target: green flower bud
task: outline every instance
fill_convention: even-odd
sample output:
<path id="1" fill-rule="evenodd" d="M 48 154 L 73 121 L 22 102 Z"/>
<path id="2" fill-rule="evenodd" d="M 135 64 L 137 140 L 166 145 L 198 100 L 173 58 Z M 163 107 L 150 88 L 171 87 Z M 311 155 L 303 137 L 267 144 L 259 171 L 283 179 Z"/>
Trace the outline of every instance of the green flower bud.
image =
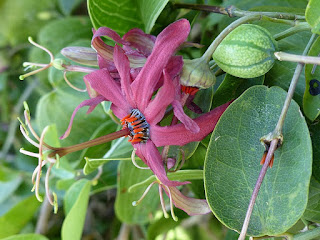
<path id="1" fill-rule="evenodd" d="M 216 78 L 214 74 L 210 69 L 209 65 L 207 61 L 201 58 L 191 60 L 185 59 L 184 62 L 183 68 L 180 81 L 182 85 L 186 86 L 197 87 L 201 89 L 208 88 L 215 84 L 216 80 Z"/>
<path id="2" fill-rule="evenodd" d="M 97 54 L 95 50 L 91 48 L 85 47 L 66 47 L 61 50 L 61 54 L 70 59 L 78 63 L 85 65 L 93 66 L 97 66 L 98 64 L 97 58 Z"/>

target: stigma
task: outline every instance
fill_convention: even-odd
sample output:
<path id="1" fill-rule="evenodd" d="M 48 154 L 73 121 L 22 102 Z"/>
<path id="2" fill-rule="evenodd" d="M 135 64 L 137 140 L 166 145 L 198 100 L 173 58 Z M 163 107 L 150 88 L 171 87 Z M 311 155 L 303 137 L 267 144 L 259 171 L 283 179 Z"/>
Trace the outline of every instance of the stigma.
<path id="1" fill-rule="evenodd" d="M 145 142 L 150 138 L 149 133 L 150 124 L 147 122 L 144 115 L 137 109 L 132 109 L 130 114 L 125 117 L 121 120 L 121 125 L 123 125 L 123 129 L 128 128 L 130 131 L 129 138 L 129 142 L 134 143 Z"/>

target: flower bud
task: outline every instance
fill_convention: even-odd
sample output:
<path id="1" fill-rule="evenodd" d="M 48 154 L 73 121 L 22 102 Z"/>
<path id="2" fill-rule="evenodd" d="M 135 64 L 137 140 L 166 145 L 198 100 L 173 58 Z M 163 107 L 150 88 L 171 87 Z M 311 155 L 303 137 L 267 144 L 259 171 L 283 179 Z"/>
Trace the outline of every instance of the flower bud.
<path id="1" fill-rule="evenodd" d="M 211 71 L 208 63 L 205 59 L 199 58 L 191 60 L 185 59 L 180 81 L 181 85 L 202 88 L 208 88 L 215 84 L 216 80 L 216 78 L 212 71 Z"/>
<path id="2" fill-rule="evenodd" d="M 83 47 L 66 47 L 61 50 L 61 54 L 70 59 L 78 63 L 85 65 L 93 66 L 97 66 L 98 65 L 97 58 L 97 54 L 95 50 L 91 48 Z"/>

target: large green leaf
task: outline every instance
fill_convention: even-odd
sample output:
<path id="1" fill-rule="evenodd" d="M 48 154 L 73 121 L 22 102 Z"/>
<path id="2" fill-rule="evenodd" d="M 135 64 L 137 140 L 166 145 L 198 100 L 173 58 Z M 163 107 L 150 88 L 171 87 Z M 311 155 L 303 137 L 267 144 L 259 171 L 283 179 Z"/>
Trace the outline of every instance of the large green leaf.
<path id="1" fill-rule="evenodd" d="M 118 174 L 118 181 L 117 194 L 115 206 L 115 211 L 117 216 L 122 222 L 130 224 L 142 224 L 148 222 L 150 218 L 156 209 L 159 203 L 159 198 L 158 189 L 157 185 L 152 187 L 149 192 L 146 196 L 141 203 L 136 206 L 131 205 L 133 202 L 139 200 L 145 190 L 146 189 L 141 188 L 131 193 L 127 192 L 129 187 L 146 179 L 153 174 L 150 170 L 144 170 L 136 168 L 130 161 L 123 161 L 119 163 Z M 143 166 L 142 160 L 136 162 L 141 166 Z"/>
<path id="2" fill-rule="evenodd" d="M 29 222 L 37 210 L 41 203 L 36 200 L 35 196 L 31 196 L 21 201 L 11 209 L 4 215 L 0 217 L 0 238 L 3 238 L 19 233 L 22 228 Z"/>
<path id="3" fill-rule="evenodd" d="M 306 209 L 303 215 L 303 218 L 310 221 L 320 223 L 320 183 L 316 180 L 313 178 L 311 178 L 309 194 L 308 204 Z"/>
<path id="4" fill-rule="evenodd" d="M 305 14 L 307 22 L 312 26 L 312 32 L 318 34 L 320 34 L 320 14 L 319 16 L 320 8 L 320 1 L 318 0 L 310 0 L 307 5 Z"/>
<path id="5" fill-rule="evenodd" d="M 305 67 L 305 76 L 306 86 L 303 99 L 303 111 L 306 116 L 311 120 L 313 121 L 319 116 L 320 112 L 320 68 L 319 66 L 315 68 L 313 73 L 313 65 L 309 64 L 308 63 Z M 320 52 L 320 37 L 317 38 L 317 39 L 312 45 L 308 54 L 310 56 L 317 56 Z"/>
<path id="6" fill-rule="evenodd" d="M 265 149 L 259 141 L 261 137 L 271 132 L 276 125 L 287 93 L 278 87 L 268 88 L 264 86 L 254 86 L 247 90 L 244 94 L 234 101 L 221 117 L 212 135 L 205 162 L 205 186 L 208 203 L 216 216 L 226 225 L 230 228 L 240 231 L 243 223 L 250 198 L 261 168 L 260 161 Z M 283 128 L 284 143 L 275 153 L 275 160 L 273 168 L 269 169 L 263 182 L 252 214 L 248 232 L 249 236 L 276 235 L 282 233 L 295 224 L 304 212 L 307 203 L 309 184 L 311 174 L 312 154 L 311 143 L 308 129 L 305 120 L 296 103 L 292 102 L 288 111 Z"/>
<path id="7" fill-rule="evenodd" d="M 50 240 L 44 236 L 37 234 L 18 234 L 20 235 L 16 235 L 12 236 L 2 239 L 3 240 Z"/>
<path id="8" fill-rule="evenodd" d="M 64 206 L 66 215 L 67 215 L 63 223 L 61 232 L 62 240 L 67 240 L 72 239 L 76 240 L 81 239 L 88 203 L 91 185 L 91 182 L 85 179 L 82 179 L 75 183 L 71 187 L 66 194 L 64 201 Z"/>
<path id="9" fill-rule="evenodd" d="M 88 10 L 93 26 L 97 29 L 102 26 L 111 28 L 119 34 L 122 35 L 132 28 L 143 28 L 143 22 L 142 22 L 137 0 L 118 0 L 120 1 L 106 0 L 102 1 L 98 0 L 88 0 Z"/>
<path id="10" fill-rule="evenodd" d="M 145 31 L 146 33 L 150 33 L 155 23 L 155 22 L 166 5 L 169 1 L 170 0 L 138 0 L 138 1 L 140 8 L 141 17 L 145 27 Z"/>

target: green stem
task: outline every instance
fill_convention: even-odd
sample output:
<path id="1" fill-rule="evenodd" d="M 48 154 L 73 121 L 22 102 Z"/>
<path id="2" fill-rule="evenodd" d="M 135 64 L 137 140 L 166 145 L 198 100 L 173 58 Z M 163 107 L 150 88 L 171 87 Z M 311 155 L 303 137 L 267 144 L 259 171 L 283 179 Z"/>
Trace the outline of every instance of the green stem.
<path id="1" fill-rule="evenodd" d="M 304 23 L 299 23 L 296 25 L 286 30 L 275 35 L 274 36 L 275 40 L 278 41 L 285 38 L 302 31 L 305 31 L 310 30 L 310 25 L 306 22 L 302 22 Z"/>
<path id="2" fill-rule="evenodd" d="M 203 179 L 203 170 L 179 170 L 181 171 L 173 172 L 169 172 L 167 175 L 170 180 L 175 181 L 197 180 L 199 180 Z M 132 185 L 128 190 L 128 192 L 134 192 L 136 189 L 150 185 L 153 182 L 157 180 L 156 176 L 154 175 L 151 176 L 142 182 Z"/>
<path id="3" fill-rule="evenodd" d="M 318 239 L 319 236 L 320 238 L 320 227 L 313 229 L 308 231 L 297 234 L 293 236 L 293 240 L 305 240 Z"/>
<path id="4" fill-rule="evenodd" d="M 283 52 L 275 52 L 274 54 L 276 58 L 280 61 L 284 61 L 295 62 L 306 64 L 313 64 L 320 65 L 320 57 L 306 56 L 291 54 Z"/>
<path id="5" fill-rule="evenodd" d="M 183 8 L 195 10 L 205 11 L 222 14 L 227 15 L 230 17 L 242 17 L 250 15 L 262 15 L 274 18 L 292 20 L 304 20 L 305 16 L 288 13 L 278 12 L 265 12 L 249 11 L 245 11 L 237 8 L 233 6 L 224 7 L 195 4 L 191 4 L 177 3 L 173 5 L 178 8 Z"/>
<path id="6" fill-rule="evenodd" d="M 208 63 L 210 60 L 212 55 L 218 46 L 227 35 L 233 30 L 240 25 L 247 22 L 260 19 L 261 17 L 261 15 L 257 14 L 259 15 L 249 15 L 236 20 L 223 30 L 211 44 L 201 58 L 205 59 Z"/>
<path id="7" fill-rule="evenodd" d="M 298 63 L 297 67 L 296 68 L 292 79 L 284 105 L 277 124 L 275 130 L 273 131 L 273 135 L 276 136 L 281 136 L 282 134 L 282 129 L 287 112 L 288 111 L 291 100 L 294 94 L 295 89 L 298 81 L 303 69 L 304 65 L 304 63 Z M 302 55 L 304 56 L 307 55 L 308 52 L 316 36 L 316 34 L 313 34 L 310 39 Z"/>

